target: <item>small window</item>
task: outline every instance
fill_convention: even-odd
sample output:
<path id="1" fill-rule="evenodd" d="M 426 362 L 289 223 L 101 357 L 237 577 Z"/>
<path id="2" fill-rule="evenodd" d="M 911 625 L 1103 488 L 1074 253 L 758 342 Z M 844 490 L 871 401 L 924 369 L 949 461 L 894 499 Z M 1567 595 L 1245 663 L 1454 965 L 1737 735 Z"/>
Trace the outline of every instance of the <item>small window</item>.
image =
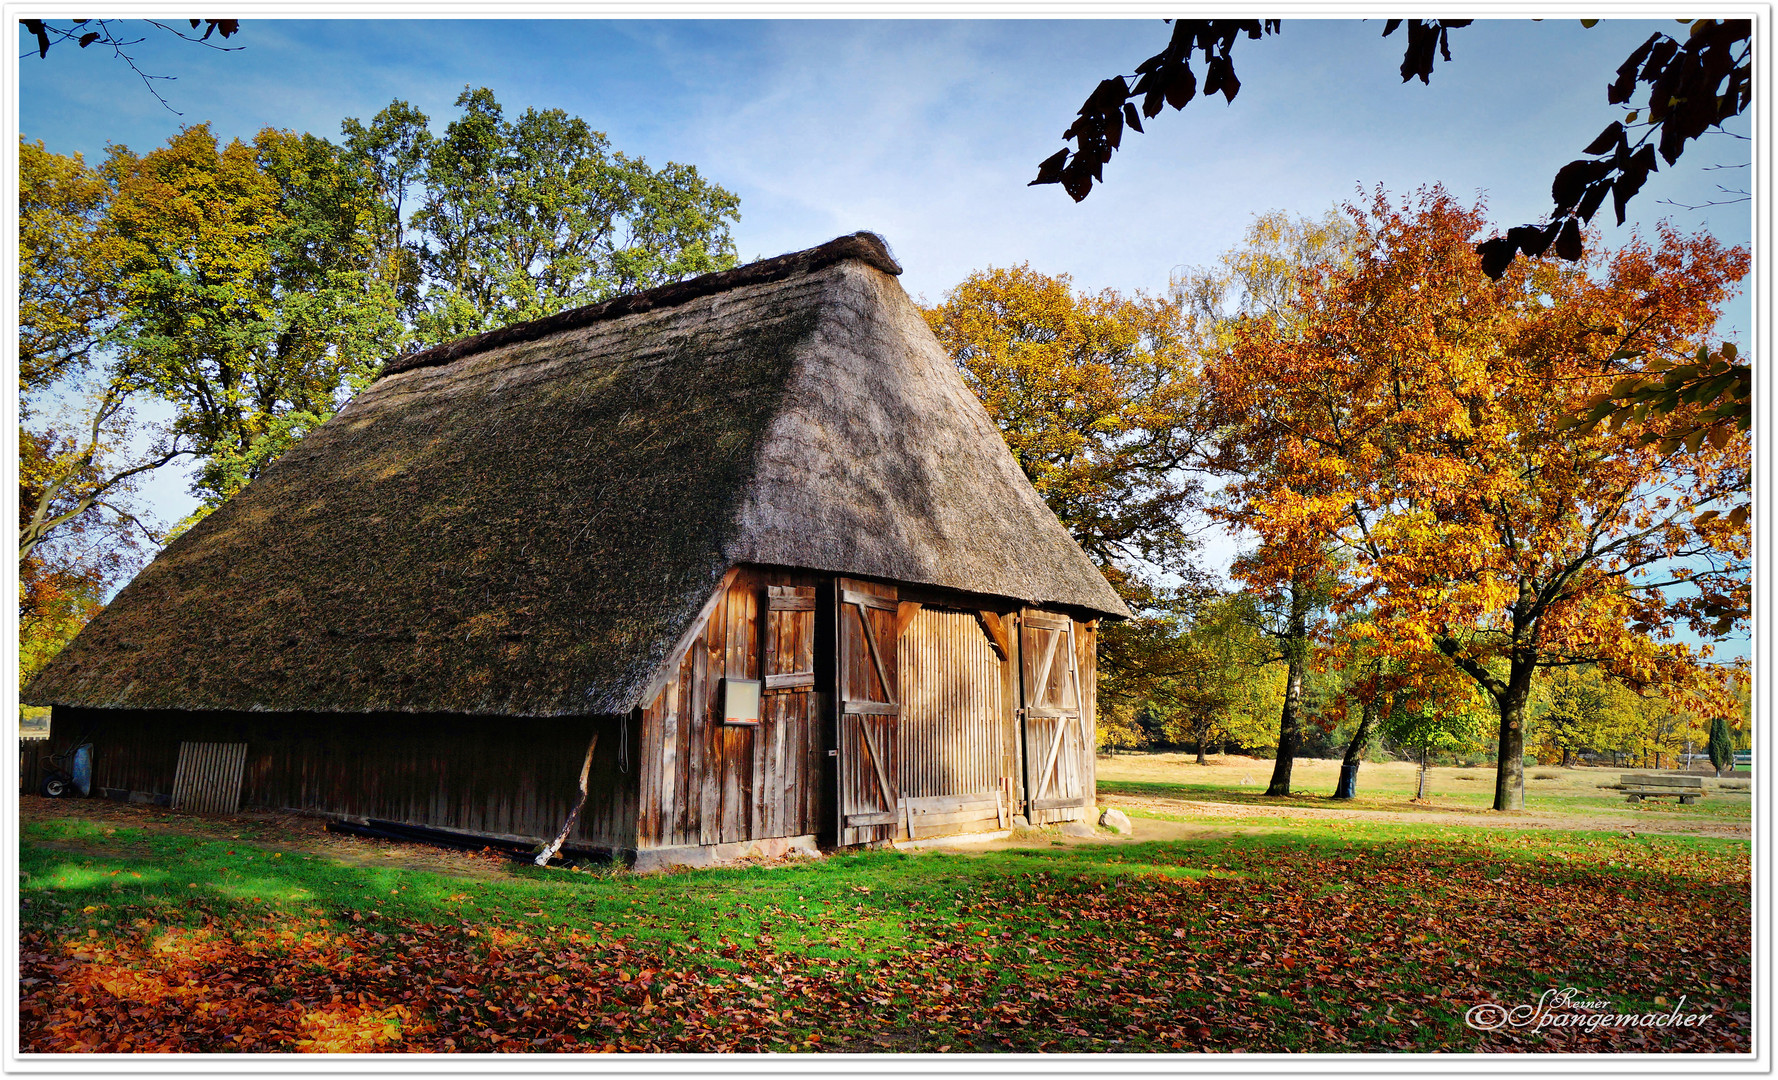
<path id="1" fill-rule="evenodd" d="M 722 682 L 722 722 L 726 724 L 755 725 L 759 724 L 762 681 L 754 679 L 724 678 Z"/>

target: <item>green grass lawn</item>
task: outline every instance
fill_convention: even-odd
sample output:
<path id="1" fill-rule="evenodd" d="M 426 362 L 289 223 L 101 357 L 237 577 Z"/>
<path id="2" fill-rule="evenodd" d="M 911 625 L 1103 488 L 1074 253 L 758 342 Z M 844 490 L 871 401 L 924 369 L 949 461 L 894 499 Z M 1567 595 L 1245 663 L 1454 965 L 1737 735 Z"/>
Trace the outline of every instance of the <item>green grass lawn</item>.
<path id="1" fill-rule="evenodd" d="M 272 837 L 198 819 L 122 827 L 84 819 L 73 803 L 66 812 L 22 826 L 22 1027 L 25 1051 L 515 1050 L 520 1051 L 1268 1051 L 1749 1049 L 1750 850 L 1747 841 L 1478 829 L 1339 821 L 1138 844 L 1050 844 L 977 852 L 866 852 L 799 864 L 656 875 L 501 866 L 473 877 L 348 864 L 314 851 L 272 849 Z M 1464 1010 L 1484 1000 L 1516 1005 L 1571 985 L 1622 1010 L 1684 1006 L 1712 1016 L 1702 1029 L 1558 1031 L 1481 1034 L 1463 1026 Z"/>

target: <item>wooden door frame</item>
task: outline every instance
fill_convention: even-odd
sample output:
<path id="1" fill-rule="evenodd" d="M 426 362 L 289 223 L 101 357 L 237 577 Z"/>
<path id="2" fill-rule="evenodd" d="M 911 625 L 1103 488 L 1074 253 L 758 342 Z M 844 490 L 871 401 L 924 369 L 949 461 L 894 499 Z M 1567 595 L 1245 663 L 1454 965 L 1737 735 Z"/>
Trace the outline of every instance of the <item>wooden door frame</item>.
<path id="1" fill-rule="evenodd" d="M 886 597 L 848 588 L 846 582 L 861 583 L 869 579 L 834 576 L 831 589 L 822 591 L 831 597 L 834 658 L 831 686 L 833 747 L 830 759 L 834 778 L 832 808 L 835 847 L 843 844 L 848 827 L 845 803 L 846 750 L 845 727 L 847 716 L 894 715 L 898 720 L 901 712 L 899 677 L 890 678 L 872 618 L 865 614 L 866 607 L 887 611 L 898 631 L 900 627 L 899 585 L 887 582 L 874 582 L 896 590 L 896 596 Z M 888 701 L 881 708 L 848 709 L 845 680 L 846 669 L 844 621 L 850 608 L 859 624 L 877 681 Z M 851 828 L 876 828 L 891 825 L 890 841 L 906 832 L 905 811 L 898 766 L 893 777 L 889 773 L 884 750 L 870 734 L 870 724 L 860 720 L 859 738 L 868 748 L 881 800 L 890 808 L 879 815 L 896 819 L 860 824 Z M 899 729 L 887 749 L 899 763 Z"/>
<path id="2" fill-rule="evenodd" d="M 1086 691 L 1079 662 L 1076 620 L 1066 614 L 1028 608 L 1021 610 L 1017 621 L 1019 645 L 1016 674 L 1019 685 L 1019 752 L 1021 776 L 1024 786 L 1020 802 L 1028 822 L 1037 812 L 1069 808 L 1065 806 L 1038 807 L 1036 803 L 1054 801 L 1043 797 L 1066 740 L 1068 715 L 1060 711 L 1057 731 L 1045 759 L 1035 773 L 1027 751 L 1034 706 L 1028 696 L 1034 687 L 1027 685 L 1025 673 L 1026 626 L 1034 626 L 1053 631 L 1060 637 L 1051 653 L 1051 667 L 1033 675 L 1038 694 L 1049 683 L 1048 676 L 1065 647 L 1073 686 L 1074 712 L 1072 717 L 1083 758 L 1090 758 L 1094 748 L 1086 703 Z M 1082 807 L 1088 807 L 1095 797 L 1088 795 L 1078 804 Z M 1080 762 L 1083 770 L 1091 770 L 1091 760 Z"/>

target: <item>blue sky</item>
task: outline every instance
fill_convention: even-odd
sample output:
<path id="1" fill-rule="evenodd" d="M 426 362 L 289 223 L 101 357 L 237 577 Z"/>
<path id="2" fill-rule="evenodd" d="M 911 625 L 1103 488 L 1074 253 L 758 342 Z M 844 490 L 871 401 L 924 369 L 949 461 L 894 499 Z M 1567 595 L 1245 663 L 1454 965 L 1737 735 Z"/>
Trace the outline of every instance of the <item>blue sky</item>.
<path id="1" fill-rule="evenodd" d="M 1403 34 L 1381 39 L 1382 21 L 1285 20 L 1282 35 L 1238 43 L 1233 57 L 1243 88 L 1234 103 L 1203 99 L 1154 119 L 1108 165 L 1106 183 L 1077 206 L 1057 186 L 1025 187 L 1097 80 L 1124 72 L 1166 44 L 1167 26 L 1154 18 L 1112 21 L 246 21 L 228 54 L 155 37 L 139 47 L 143 70 L 178 75 L 160 88 L 181 117 L 164 110 L 120 62 L 67 47 L 19 61 L 21 135 L 98 161 L 109 142 L 146 152 L 188 124 L 209 122 L 220 136 L 248 138 L 267 125 L 337 138 L 342 117 L 367 119 L 397 96 L 423 110 L 441 131 L 463 86 L 490 87 L 511 116 L 532 105 L 582 116 L 627 154 L 691 164 L 742 198 L 737 241 L 743 259 L 806 247 L 862 227 L 886 235 L 904 266 L 907 290 L 933 301 L 973 270 L 1025 262 L 1045 273 L 1069 272 L 1080 287 L 1163 292 L 1174 269 L 1211 262 L 1237 242 L 1252 216 L 1276 209 L 1314 215 L 1377 183 L 1396 193 L 1439 182 L 1462 198 L 1485 197 L 1494 220 L 1507 225 L 1543 219 L 1552 175 L 1622 111 L 1606 105 L 1604 89 L 1620 61 L 1654 30 L 1677 31 L 1674 20 L 1606 20 L 1587 30 L 1576 20 L 1488 20 L 1452 33 L 1453 62 L 1439 64 L 1429 86 L 1399 79 Z M 1748 161 L 1748 142 L 1712 134 L 1650 179 L 1621 229 L 1600 213 L 1608 244 L 1664 218 L 1736 244 L 1751 242 L 1750 204 L 1680 210 L 1721 197 L 1714 186 L 1746 187 L 1746 169 L 1709 172 L 1703 166 Z M 190 509 L 183 478 L 166 476 L 147 490 L 152 512 L 170 522 Z M 1723 330 L 1745 347 L 1751 308 L 1745 296 L 1731 308 Z"/>

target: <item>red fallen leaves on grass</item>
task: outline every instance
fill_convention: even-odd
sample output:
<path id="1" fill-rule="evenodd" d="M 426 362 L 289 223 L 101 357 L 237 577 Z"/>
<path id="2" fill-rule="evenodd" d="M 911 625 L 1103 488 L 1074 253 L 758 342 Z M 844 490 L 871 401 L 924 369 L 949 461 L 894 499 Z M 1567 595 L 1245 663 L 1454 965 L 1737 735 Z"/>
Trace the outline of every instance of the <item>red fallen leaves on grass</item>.
<path id="1" fill-rule="evenodd" d="M 1638 1051 L 1747 1052 L 1750 1048 L 1750 902 L 1745 860 L 1660 860 L 1609 843 L 1557 865 L 1456 859 L 1465 845 L 1410 844 L 1350 857 L 1259 850 L 1196 882 L 1153 872 L 1115 876 L 1014 873 L 978 884 L 957 913 L 901 910 L 911 946 L 874 965 L 730 943 L 677 946 L 549 928 L 418 924 L 299 929 L 275 921 L 190 932 L 144 932 L 107 945 L 28 932 L 22 937 L 21 1028 L 26 1052 L 409 1051 L 541 1052 L 829 1050 L 1346 1051 L 1402 1050 L 1615 1052 Z M 1711 1016 L 1701 1028 L 1470 1031 L 1460 1018 L 1482 1000 L 1518 1006 L 1569 984 L 1631 1005 L 1663 996 Z M 1280 860 L 1291 862 L 1287 893 L 1277 882 Z"/>

